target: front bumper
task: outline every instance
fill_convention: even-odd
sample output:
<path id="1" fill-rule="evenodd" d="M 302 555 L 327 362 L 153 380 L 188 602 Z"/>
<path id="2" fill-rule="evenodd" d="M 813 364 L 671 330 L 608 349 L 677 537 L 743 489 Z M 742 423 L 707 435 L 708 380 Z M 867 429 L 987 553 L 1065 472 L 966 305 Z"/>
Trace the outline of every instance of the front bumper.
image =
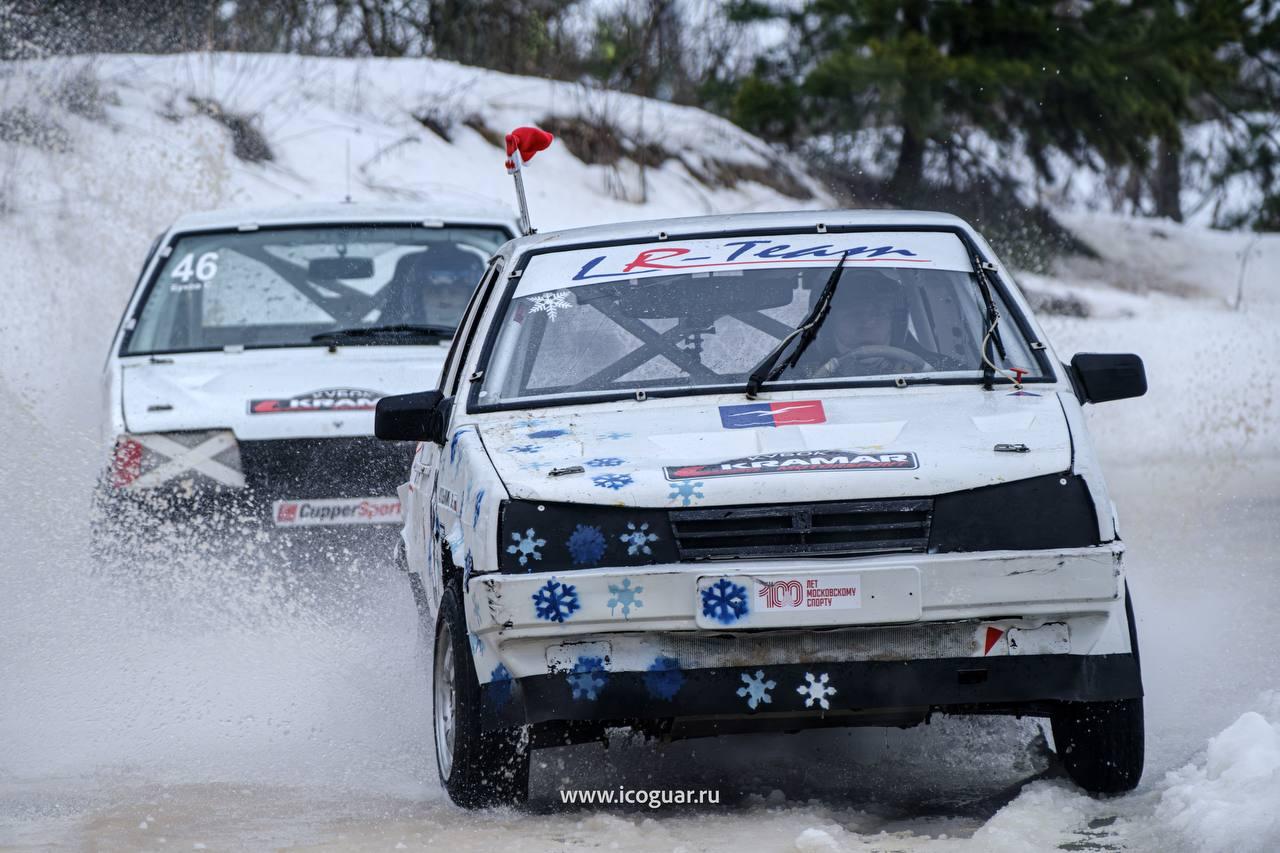
<path id="1" fill-rule="evenodd" d="M 477 574 L 467 581 L 468 618 L 487 727 L 563 720 L 632 720 L 730 716 L 853 715 L 889 709 L 1001 709 L 1028 712 L 1062 701 L 1101 701 L 1142 695 L 1124 607 L 1120 543 L 1102 547 L 1029 552 L 1002 552 L 683 564 L 628 570 L 603 569 L 522 575 Z M 759 589 L 759 581 L 791 574 L 820 589 L 828 577 L 861 586 L 861 606 L 832 612 L 763 613 L 758 600 L 730 627 L 710 623 L 703 609 L 708 582 L 723 578 L 745 590 Z M 548 606 L 548 589 L 567 604 L 555 610 Z"/>

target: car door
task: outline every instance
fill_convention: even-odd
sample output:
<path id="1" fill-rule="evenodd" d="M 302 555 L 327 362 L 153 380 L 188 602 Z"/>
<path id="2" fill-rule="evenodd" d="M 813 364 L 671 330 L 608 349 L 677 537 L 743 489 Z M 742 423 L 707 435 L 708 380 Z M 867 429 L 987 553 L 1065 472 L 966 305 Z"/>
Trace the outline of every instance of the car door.
<path id="1" fill-rule="evenodd" d="M 420 573 L 424 592 L 433 614 L 443 592 L 443 568 L 440 541 L 442 526 L 440 510 L 449 508 L 449 500 L 440 506 L 437 492 L 442 455 L 451 449 L 431 442 L 419 442 L 412 462 L 409 481 L 402 496 L 406 522 L 405 532 L 406 562 L 409 571 Z M 499 276 L 503 265 L 502 259 L 498 258 L 491 262 L 467 307 L 442 372 L 438 389 L 448 398 L 458 393 L 464 367 L 490 292 Z"/>

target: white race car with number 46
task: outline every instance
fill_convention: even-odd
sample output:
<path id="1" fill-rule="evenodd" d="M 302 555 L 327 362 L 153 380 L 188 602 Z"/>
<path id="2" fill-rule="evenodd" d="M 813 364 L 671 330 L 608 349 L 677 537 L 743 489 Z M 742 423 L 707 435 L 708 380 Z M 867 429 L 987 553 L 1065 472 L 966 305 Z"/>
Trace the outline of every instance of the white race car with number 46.
<path id="1" fill-rule="evenodd" d="M 1136 637 L 1115 514 L 1082 415 L 1081 404 L 1142 395 L 1147 385 L 1141 360 L 1135 355 L 1081 354 L 1060 363 L 1006 270 L 971 226 L 949 215 L 909 212 L 821 212 L 708 217 L 594 227 L 515 239 L 497 252 L 465 313 L 437 390 L 381 399 L 374 427 L 379 438 L 420 441 L 403 499 L 403 556 L 418 600 L 434 629 L 434 719 L 439 773 L 452 799 L 469 807 L 525 797 L 530 749 L 600 736 L 607 728 L 625 726 L 669 738 L 834 725 L 913 725 L 936 713 L 1019 714 L 1051 718 L 1056 749 L 1069 775 L 1090 792 L 1119 792 L 1136 786 L 1143 766 L 1142 690 Z"/>
<path id="2" fill-rule="evenodd" d="M 493 251 L 512 236 L 514 223 L 505 211 L 443 210 L 422 205 L 332 203 L 198 213 L 185 216 L 154 241 L 118 329 L 103 375 L 105 438 L 114 446 L 95 495 L 94 541 L 101 562 L 134 565 L 143 546 L 154 545 L 166 556 L 169 544 L 153 534 L 163 530 L 212 533 L 217 541 L 255 540 L 269 534 L 288 550 L 350 542 L 352 548 L 394 537 L 401 511 L 394 490 L 408 464 L 409 446 L 378 442 L 371 436 L 376 399 L 435 382 L 458 320 Z"/>

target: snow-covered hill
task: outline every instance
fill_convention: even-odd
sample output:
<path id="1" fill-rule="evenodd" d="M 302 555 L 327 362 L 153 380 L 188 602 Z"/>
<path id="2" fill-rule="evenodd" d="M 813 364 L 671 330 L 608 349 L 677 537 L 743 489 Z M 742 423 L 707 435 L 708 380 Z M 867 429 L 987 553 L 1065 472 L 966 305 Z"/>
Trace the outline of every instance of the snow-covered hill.
<path id="1" fill-rule="evenodd" d="M 340 60 L 252 54 L 192 54 L 160 57 L 122 56 L 0 64 L 0 282 L 11 316 L 60 316 L 62 321 L 38 332 L 28 323 L 6 323 L 0 347 L 11 382 L 28 392 L 45 360 L 36 351 L 81 346 L 104 348 L 151 239 L 181 213 L 224 207 L 339 199 L 416 201 L 440 206 L 513 205 L 511 181 L 503 168 L 502 136 L 515 126 L 536 123 L 556 132 L 560 140 L 532 163 L 526 179 L 534 225 L 543 229 L 630 219 L 831 205 L 830 200 L 800 164 L 728 122 L 697 110 L 567 83 L 512 76 L 434 60 Z"/>

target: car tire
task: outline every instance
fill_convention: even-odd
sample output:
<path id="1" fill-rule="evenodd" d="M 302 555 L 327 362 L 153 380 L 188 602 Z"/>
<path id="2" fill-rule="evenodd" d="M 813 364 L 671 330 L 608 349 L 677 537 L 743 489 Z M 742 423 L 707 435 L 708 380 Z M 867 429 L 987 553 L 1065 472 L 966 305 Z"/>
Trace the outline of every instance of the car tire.
<path id="1" fill-rule="evenodd" d="M 454 581 L 444 591 L 435 626 L 433 656 L 433 729 L 436 742 L 437 765 L 442 786 L 456 805 L 469 809 L 522 803 L 527 799 L 530 755 L 527 738 L 521 730 L 482 731 L 480 690 L 468 641 L 460 586 Z"/>
<path id="2" fill-rule="evenodd" d="M 1143 699 L 1139 697 L 1115 701 L 1066 703 L 1051 717 L 1053 736 L 1059 758 L 1069 777 L 1088 792 L 1099 794 L 1116 794 L 1133 790 L 1139 782 L 1143 771 L 1145 752 L 1145 729 Z M 1126 615 L 1128 619 L 1132 653 L 1136 661 L 1140 661 L 1132 603 L 1126 586 Z"/>

